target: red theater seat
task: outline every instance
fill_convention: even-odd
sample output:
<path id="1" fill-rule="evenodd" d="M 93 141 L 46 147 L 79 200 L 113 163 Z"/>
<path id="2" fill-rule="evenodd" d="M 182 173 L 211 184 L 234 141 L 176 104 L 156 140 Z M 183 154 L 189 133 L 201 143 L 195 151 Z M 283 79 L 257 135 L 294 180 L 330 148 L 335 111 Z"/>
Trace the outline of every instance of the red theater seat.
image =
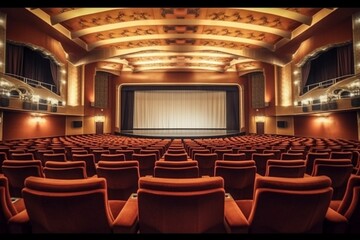
<path id="1" fill-rule="evenodd" d="M 32 228 L 32 233 L 102 233 L 125 232 L 136 232 L 137 219 L 135 214 L 131 215 L 127 214 L 130 207 L 130 210 L 134 208 L 134 203 L 125 201 L 108 201 L 106 187 L 106 180 L 103 178 L 93 178 L 69 180 L 52 179 L 33 177 L 28 177 L 25 182 L 25 187 L 23 190 L 23 196 L 27 212 Z"/>
<path id="2" fill-rule="evenodd" d="M 266 177 L 258 176 L 255 181 L 254 200 L 240 200 L 236 201 L 239 207 L 244 214 L 247 220 L 243 224 L 248 224 L 249 233 L 323 233 L 323 223 L 331 200 L 332 194 L 331 179 L 325 176 L 298 178 Z"/>
<path id="3" fill-rule="evenodd" d="M 220 177 L 215 177 L 180 179 L 161 178 L 151 177 L 141 177 L 139 181 L 139 189 L 137 194 L 138 202 L 139 232 L 142 233 L 223 233 L 232 229 L 236 232 L 237 226 L 232 226 L 232 223 L 239 223 L 238 219 L 244 217 L 232 198 L 226 198 L 225 195 L 223 179 Z M 226 218 L 233 221 L 225 221 Z"/>

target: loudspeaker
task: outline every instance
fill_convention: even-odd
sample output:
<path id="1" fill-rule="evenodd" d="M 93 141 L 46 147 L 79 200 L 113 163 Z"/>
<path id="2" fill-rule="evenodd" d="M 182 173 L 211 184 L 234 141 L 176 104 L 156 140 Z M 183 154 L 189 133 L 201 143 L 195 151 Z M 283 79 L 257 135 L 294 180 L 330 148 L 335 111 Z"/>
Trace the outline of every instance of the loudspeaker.
<path id="1" fill-rule="evenodd" d="M 55 104 L 54 103 L 51 107 L 51 112 L 57 112 L 57 105 Z"/>
<path id="2" fill-rule="evenodd" d="M 277 121 L 277 127 L 280 128 L 286 128 L 287 126 L 287 121 Z"/>
<path id="3" fill-rule="evenodd" d="M 328 103 L 329 109 L 337 109 L 337 102 L 330 102 Z"/>
<path id="4" fill-rule="evenodd" d="M 328 103 L 322 103 L 321 106 L 321 110 L 325 111 L 329 109 L 329 107 Z"/>
<path id="5" fill-rule="evenodd" d="M 40 110 L 47 111 L 48 109 L 48 105 L 47 104 L 43 104 L 39 103 L 38 106 L 38 110 Z"/>
<path id="6" fill-rule="evenodd" d="M 315 104 L 313 105 L 312 106 L 312 111 L 316 111 L 321 110 L 321 105 L 319 104 Z"/>
<path id="7" fill-rule="evenodd" d="M 72 121 L 72 127 L 75 128 L 81 128 L 82 126 L 82 121 Z"/>
<path id="8" fill-rule="evenodd" d="M 30 110 L 38 110 L 38 104 L 36 103 L 29 102 L 25 101 L 24 103 L 23 101 L 23 109 Z"/>

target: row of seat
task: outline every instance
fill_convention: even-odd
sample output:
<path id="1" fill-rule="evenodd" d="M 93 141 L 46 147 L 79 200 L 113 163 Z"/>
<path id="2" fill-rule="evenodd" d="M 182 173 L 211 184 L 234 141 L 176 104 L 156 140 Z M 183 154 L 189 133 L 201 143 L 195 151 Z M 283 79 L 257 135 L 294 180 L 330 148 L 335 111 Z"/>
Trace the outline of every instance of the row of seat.
<path id="1" fill-rule="evenodd" d="M 148 175 L 157 177 L 170 178 L 194 178 L 206 176 L 220 176 L 224 178 L 225 182 L 225 189 L 233 195 L 235 199 L 252 198 L 255 179 L 256 175 L 296 178 L 311 176 L 325 175 L 331 178 L 334 190 L 333 199 L 341 199 L 344 194 L 347 182 L 354 169 L 349 159 L 315 159 L 314 170 L 311 175 L 305 174 L 306 164 L 305 160 L 277 160 L 267 159 L 264 174 L 260 174 L 258 170 L 258 163 L 254 160 L 241 160 L 237 161 L 221 160 L 216 160 L 213 165 L 206 168 L 210 171 L 203 175 L 200 169 L 200 163 L 204 165 L 210 163 L 206 159 L 199 161 L 188 160 L 182 161 L 156 160 L 153 153 L 152 158 L 144 161 L 134 160 L 109 161 L 105 158 L 95 165 L 92 154 L 79 155 L 75 161 L 47 161 L 44 168 L 39 160 L 6 160 L 3 162 L 2 169 L 5 176 L 9 178 L 11 196 L 20 198 L 25 178 L 29 176 L 35 176 L 51 178 L 68 179 L 78 179 L 90 177 L 105 177 L 108 181 L 110 199 L 115 198 L 126 199 L 131 193 L 135 191 L 139 177 Z M 91 165 L 93 169 L 93 174 L 89 176 L 87 169 L 87 165 Z M 145 168 L 146 172 L 141 174 L 142 170 L 141 166 Z M 90 159 L 90 162 L 84 159 Z"/>
<path id="2" fill-rule="evenodd" d="M 28 177 L 25 181 L 25 186 L 22 192 L 23 198 L 18 200 L 17 207 L 10 201 L 6 177 L 0 176 L 1 211 L 2 223 L 6 223 L 1 226 L 5 232 L 58 233 L 348 233 L 359 232 L 359 204 L 360 176 L 354 176 L 350 178 L 344 198 L 340 200 L 331 200 L 333 192 L 331 185 L 331 179 L 325 176 L 318 176 L 303 178 L 260 177 L 256 178 L 254 193 L 254 198 L 250 200 L 234 200 L 231 195 L 226 193 L 224 187 L 224 178 L 218 177 L 177 179 L 172 178 L 140 177 L 138 185 L 138 190 L 125 201 L 108 200 L 106 188 L 107 183 L 104 178 L 93 178 L 70 180 L 51 179 L 35 177 Z"/>

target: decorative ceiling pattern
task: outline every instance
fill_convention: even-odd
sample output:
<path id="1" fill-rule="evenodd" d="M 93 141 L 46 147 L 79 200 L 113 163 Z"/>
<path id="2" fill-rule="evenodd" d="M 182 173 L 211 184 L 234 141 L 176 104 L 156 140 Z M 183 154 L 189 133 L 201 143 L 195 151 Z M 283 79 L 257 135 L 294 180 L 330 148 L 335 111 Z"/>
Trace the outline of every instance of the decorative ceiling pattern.
<path id="1" fill-rule="evenodd" d="M 28 8 L 26 9 L 49 24 L 55 29 L 72 40 L 88 52 L 83 56 L 71 56 L 70 60 L 73 64 L 78 65 L 94 62 L 104 62 L 103 66 L 110 70 L 114 66 L 113 70 L 130 71 L 214 71 L 218 72 L 259 70 L 262 62 L 283 66 L 291 60 L 284 57 L 279 57 L 276 51 L 331 14 L 337 8 Z"/>

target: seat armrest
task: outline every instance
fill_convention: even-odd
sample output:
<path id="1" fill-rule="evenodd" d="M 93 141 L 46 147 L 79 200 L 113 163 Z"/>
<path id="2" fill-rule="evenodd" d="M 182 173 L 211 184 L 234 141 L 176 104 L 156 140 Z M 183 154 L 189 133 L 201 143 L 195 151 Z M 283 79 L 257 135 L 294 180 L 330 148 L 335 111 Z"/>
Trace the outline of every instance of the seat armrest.
<path id="1" fill-rule="evenodd" d="M 323 230 L 324 233 L 345 233 L 348 225 L 348 219 L 336 211 L 329 207 L 326 214 L 324 221 Z"/>
<path id="2" fill-rule="evenodd" d="M 138 207 L 137 196 L 133 193 L 129 198 L 120 212 L 114 221 L 113 226 L 113 232 L 116 233 L 137 233 L 138 229 Z"/>
<path id="3" fill-rule="evenodd" d="M 231 196 L 232 195 L 226 195 L 225 200 L 225 207 L 224 212 L 225 218 L 225 222 L 227 226 L 227 230 L 231 233 L 248 233 L 249 228 L 249 224 L 248 221 L 238 206 L 235 201 Z"/>
<path id="4" fill-rule="evenodd" d="M 26 210 L 23 210 L 10 218 L 8 222 L 9 232 L 12 233 L 31 233 L 31 226 L 29 217 Z"/>

